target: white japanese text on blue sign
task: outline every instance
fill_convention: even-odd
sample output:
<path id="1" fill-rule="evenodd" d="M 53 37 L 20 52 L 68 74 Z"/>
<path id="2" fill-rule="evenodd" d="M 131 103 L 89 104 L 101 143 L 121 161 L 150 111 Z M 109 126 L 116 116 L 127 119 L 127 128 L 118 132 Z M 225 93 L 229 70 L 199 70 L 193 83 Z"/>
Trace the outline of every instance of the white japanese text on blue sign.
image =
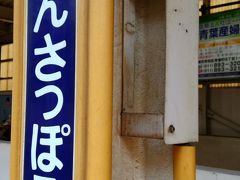
<path id="1" fill-rule="evenodd" d="M 26 103 L 25 141 L 24 158 L 24 179 L 45 180 L 68 180 L 73 178 L 74 118 L 75 84 L 75 24 L 76 18 L 75 13 L 76 2 L 67 0 L 60 1 L 58 0 L 28 0 L 27 54 L 27 68 Z"/>

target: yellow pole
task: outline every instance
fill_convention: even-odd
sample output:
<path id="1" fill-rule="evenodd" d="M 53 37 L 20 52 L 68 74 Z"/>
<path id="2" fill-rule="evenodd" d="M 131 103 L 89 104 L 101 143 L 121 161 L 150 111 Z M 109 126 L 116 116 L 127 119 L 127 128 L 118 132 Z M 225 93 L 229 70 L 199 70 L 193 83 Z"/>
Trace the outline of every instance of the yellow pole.
<path id="1" fill-rule="evenodd" d="M 174 174 L 174 180 L 195 180 L 196 178 L 196 148 L 193 146 L 192 146 L 177 145 L 173 147 L 173 158 L 174 164 L 173 162 Z"/>
<path id="2" fill-rule="evenodd" d="M 78 20 L 77 24 L 78 28 L 77 41 L 77 81 L 76 128 L 75 169 L 75 179 L 82 180 L 111 180 L 111 169 L 112 155 L 111 151 L 112 147 L 112 94 L 112 72 L 113 50 L 113 0 L 83 0 L 78 2 Z"/>
<path id="3" fill-rule="evenodd" d="M 24 68 L 23 64 L 24 54 L 24 45 L 25 33 L 24 35 L 25 27 L 25 18 L 22 18 L 25 16 L 24 11 L 25 13 L 24 1 L 14 1 L 14 30 L 13 39 L 14 53 L 13 70 L 14 68 L 13 74 L 13 78 L 12 105 L 11 140 L 11 159 L 10 166 L 11 164 L 10 171 L 11 171 L 10 176 L 10 180 L 20 180 L 22 173 L 22 161 L 21 157 L 22 151 L 21 152 L 22 146 L 22 121 L 23 109 L 22 105 L 23 101 L 23 97 L 22 97 L 24 89 L 23 88 L 24 80 L 23 76 Z"/>
<path id="4" fill-rule="evenodd" d="M 111 171 L 112 167 L 111 163 L 112 159 L 112 155 L 111 151 L 112 147 L 112 79 L 113 41 L 113 18 L 114 0 L 89 0 L 89 18 L 88 61 L 89 70 L 88 73 L 88 103 L 87 126 L 87 165 L 86 180 L 111 180 Z"/>
<path id="5" fill-rule="evenodd" d="M 82 0 L 78 2 L 77 13 L 77 46 L 76 81 L 76 121 L 75 126 L 76 124 L 75 131 L 75 166 L 74 179 L 79 180 L 86 180 L 87 156 L 87 124 L 88 118 L 87 120 L 88 114 L 87 112 L 88 108 L 88 79 L 88 51 L 89 53 L 88 46 L 88 42 L 89 36 L 88 38 L 89 20 L 89 4 L 88 0 Z"/>

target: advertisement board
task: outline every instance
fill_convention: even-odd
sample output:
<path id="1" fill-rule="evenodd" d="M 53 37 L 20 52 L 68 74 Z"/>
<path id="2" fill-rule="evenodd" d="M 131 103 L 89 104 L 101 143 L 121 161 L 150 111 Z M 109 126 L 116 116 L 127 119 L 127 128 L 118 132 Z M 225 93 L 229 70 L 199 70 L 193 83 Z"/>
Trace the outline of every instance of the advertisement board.
<path id="1" fill-rule="evenodd" d="M 236 10 L 227 11 L 200 17 L 199 47 L 199 80 L 220 79 L 224 79 L 235 78 L 240 77 L 240 12 L 237 8 Z"/>

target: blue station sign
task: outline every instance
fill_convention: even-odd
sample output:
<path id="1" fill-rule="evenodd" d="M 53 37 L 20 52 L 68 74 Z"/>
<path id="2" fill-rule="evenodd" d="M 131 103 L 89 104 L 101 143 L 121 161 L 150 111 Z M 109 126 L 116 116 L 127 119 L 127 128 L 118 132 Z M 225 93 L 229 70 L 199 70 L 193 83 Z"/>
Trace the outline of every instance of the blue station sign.
<path id="1" fill-rule="evenodd" d="M 69 180 L 73 179 L 74 158 L 74 137 L 75 107 L 75 64 L 76 22 L 76 0 L 27 0 L 27 27 L 26 78 L 26 95 L 25 130 L 23 178 L 25 180 Z"/>

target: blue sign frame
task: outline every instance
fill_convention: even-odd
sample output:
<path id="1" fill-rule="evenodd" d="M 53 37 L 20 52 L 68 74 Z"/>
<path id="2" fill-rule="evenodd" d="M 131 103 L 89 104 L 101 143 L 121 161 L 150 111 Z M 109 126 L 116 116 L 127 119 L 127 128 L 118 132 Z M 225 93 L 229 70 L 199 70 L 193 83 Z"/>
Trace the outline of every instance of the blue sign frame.
<path id="1" fill-rule="evenodd" d="M 35 180 L 68 180 L 73 179 L 74 157 L 74 142 L 75 106 L 75 87 L 76 31 L 76 0 L 27 0 L 27 35 L 26 90 L 25 134 L 23 177 L 24 180 L 34 179 Z"/>

